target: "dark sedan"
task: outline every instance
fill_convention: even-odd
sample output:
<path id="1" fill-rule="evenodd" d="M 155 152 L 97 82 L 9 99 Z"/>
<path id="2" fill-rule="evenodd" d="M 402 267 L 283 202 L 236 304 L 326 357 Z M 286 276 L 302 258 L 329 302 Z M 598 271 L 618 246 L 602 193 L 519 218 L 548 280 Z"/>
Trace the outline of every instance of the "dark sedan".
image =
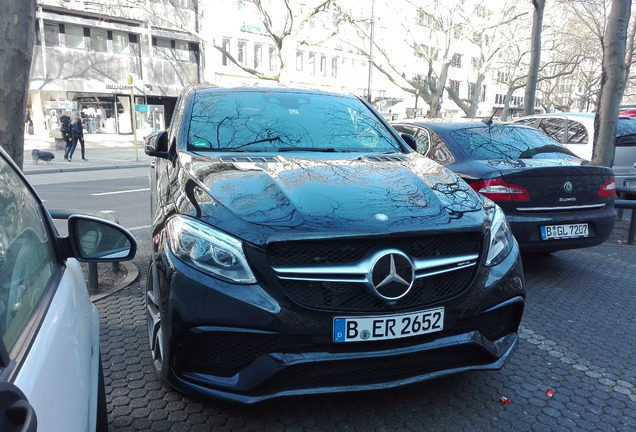
<path id="1" fill-rule="evenodd" d="M 307 90 L 191 87 L 179 99 L 170 128 L 147 138 L 146 153 L 156 158 L 150 175 L 153 247 L 146 292 L 148 333 L 153 365 L 161 381 L 185 391 L 247 403 L 285 396 L 384 389 L 465 371 L 501 368 L 517 347 L 517 331 L 526 299 L 519 250 L 502 210 L 492 201 L 478 194 L 451 171 L 411 150 L 376 110 L 361 98 Z"/>
<path id="2" fill-rule="evenodd" d="M 444 165 L 458 174 L 476 191 L 498 203 L 504 211 L 522 251 L 529 252 L 547 252 L 598 245 L 606 240 L 612 232 L 616 217 L 614 208 L 615 182 L 612 170 L 581 159 L 542 132 L 528 127 L 508 124 L 490 124 L 486 122 L 447 122 L 431 120 L 412 120 L 392 123 L 397 132 L 413 135 L 419 152 Z"/>

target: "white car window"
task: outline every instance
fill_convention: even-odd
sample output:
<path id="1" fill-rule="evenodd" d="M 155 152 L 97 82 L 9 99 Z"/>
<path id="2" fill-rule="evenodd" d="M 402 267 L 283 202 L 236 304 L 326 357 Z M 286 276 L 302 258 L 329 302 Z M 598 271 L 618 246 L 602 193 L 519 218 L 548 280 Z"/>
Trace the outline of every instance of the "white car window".
<path id="1" fill-rule="evenodd" d="M 0 335 L 10 353 L 26 327 L 43 295 L 47 290 L 51 278 L 59 267 L 56 258 L 52 240 L 47 228 L 48 223 L 41 207 L 29 188 L 25 187 L 23 181 L 4 159 L 0 157 L 0 243 Z"/>
<path id="2" fill-rule="evenodd" d="M 584 125 L 577 121 L 569 119 L 568 121 L 567 134 L 567 143 L 572 144 L 587 144 L 588 140 L 588 134 Z"/>

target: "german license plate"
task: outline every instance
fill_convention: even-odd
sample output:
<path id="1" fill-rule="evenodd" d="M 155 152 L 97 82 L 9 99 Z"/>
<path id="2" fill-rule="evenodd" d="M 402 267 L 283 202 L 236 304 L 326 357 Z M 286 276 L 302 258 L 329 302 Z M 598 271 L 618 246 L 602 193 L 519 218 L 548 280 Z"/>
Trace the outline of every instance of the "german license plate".
<path id="1" fill-rule="evenodd" d="M 541 226 L 541 236 L 543 240 L 578 238 L 589 237 L 589 228 L 587 223 L 582 223 L 580 224 L 569 224 L 559 225 Z"/>
<path id="2" fill-rule="evenodd" d="M 444 308 L 440 307 L 419 312 L 406 314 L 362 317 L 335 317 L 333 323 L 333 342 L 349 342 L 383 340 L 411 337 L 443 330 L 444 322 Z"/>
<path id="3" fill-rule="evenodd" d="M 636 180 L 625 180 L 624 183 L 624 187 L 631 187 L 636 188 Z"/>

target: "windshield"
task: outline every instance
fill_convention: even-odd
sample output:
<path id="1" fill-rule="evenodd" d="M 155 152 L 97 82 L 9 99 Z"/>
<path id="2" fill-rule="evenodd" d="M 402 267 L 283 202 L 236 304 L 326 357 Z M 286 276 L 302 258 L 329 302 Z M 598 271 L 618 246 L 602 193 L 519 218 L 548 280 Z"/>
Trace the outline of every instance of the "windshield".
<path id="1" fill-rule="evenodd" d="M 461 149 L 472 159 L 481 160 L 506 159 L 518 159 L 577 158 L 574 154 L 540 130 L 509 125 L 493 125 L 489 127 L 480 127 L 468 128 L 452 131 L 450 135 Z"/>
<path id="2" fill-rule="evenodd" d="M 372 112 L 359 100 L 353 97 L 285 91 L 245 91 L 198 93 L 195 98 L 188 136 L 188 149 L 199 151 L 329 151 L 394 153 L 403 151 L 398 142 Z"/>

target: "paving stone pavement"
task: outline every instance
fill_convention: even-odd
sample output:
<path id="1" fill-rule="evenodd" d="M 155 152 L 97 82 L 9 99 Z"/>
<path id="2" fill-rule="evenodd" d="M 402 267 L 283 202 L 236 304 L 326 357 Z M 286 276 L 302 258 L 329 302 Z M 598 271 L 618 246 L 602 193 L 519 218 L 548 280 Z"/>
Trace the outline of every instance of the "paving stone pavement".
<path id="1" fill-rule="evenodd" d="M 189 396 L 161 387 L 155 379 L 148 347 L 143 296 L 148 255 L 142 252 L 135 260 L 142 278 L 130 286 L 96 302 L 101 316 L 101 352 L 104 366 L 110 430 L 123 431 L 449 431 L 636 431 L 636 247 L 615 238 L 610 242 L 593 248 L 524 257 L 528 303 L 522 324 L 520 346 L 510 362 L 500 371 L 467 373 L 411 386 L 383 391 L 275 400 L 258 405 L 244 406 Z M 510 404 L 501 404 L 500 397 L 509 398 Z"/>

